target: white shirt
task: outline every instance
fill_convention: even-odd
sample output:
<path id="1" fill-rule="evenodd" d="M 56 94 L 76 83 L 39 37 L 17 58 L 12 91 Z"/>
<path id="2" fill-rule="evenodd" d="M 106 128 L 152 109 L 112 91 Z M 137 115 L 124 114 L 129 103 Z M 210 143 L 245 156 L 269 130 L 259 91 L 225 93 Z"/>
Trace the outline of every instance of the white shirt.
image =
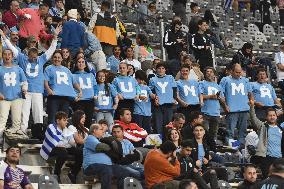
<path id="1" fill-rule="evenodd" d="M 141 64 L 138 60 L 134 59 L 131 61 L 127 59 L 123 60 L 123 62 L 125 62 L 127 64 L 133 65 L 135 69 L 135 71 L 140 70 L 141 70 Z"/>
<path id="2" fill-rule="evenodd" d="M 275 60 L 276 64 L 284 64 L 284 52 L 281 51 L 275 54 Z M 276 65 L 277 69 L 277 77 L 278 81 L 284 80 L 284 71 L 279 70 L 277 66 Z"/>

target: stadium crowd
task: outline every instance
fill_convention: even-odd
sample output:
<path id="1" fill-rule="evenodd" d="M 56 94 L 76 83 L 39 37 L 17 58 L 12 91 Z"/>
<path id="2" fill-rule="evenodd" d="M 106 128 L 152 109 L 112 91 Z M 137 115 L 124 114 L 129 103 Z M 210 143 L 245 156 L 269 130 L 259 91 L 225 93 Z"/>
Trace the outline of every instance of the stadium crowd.
<path id="1" fill-rule="evenodd" d="M 4 143 L 4 139 L 16 141 L 34 139 L 41 141 L 40 157 L 48 161 L 51 157 L 56 159 L 53 173 L 61 184 L 61 169 L 71 154 L 74 158 L 75 163 L 71 165 L 68 176 L 73 185 L 78 181 L 77 175 L 82 169 L 85 176 L 99 176 L 102 189 L 111 189 L 113 176 L 117 182 L 117 188 L 123 188 L 124 177 L 132 177 L 140 181 L 144 188 L 214 189 L 221 188 L 218 180 L 228 181 L 224 154 L 219 153 L 220 146 L 235 150 L 241 158 L 237 165 L 243 167 L 243 182 L 237 187 L 241 189 L 284 188 L 284 128 L 281 98 L 276 93 L 275 86 L 284 91 L 284 41 L 280 44 L 274 60 L 264 59 L 257 60 L 253 52 L 253 45 L 248 42 L 233 55 L 231 63 L 226 66 L 224 72 L 217 72 L 213 65 L 215 59 L 212 45 L 225 51 L 229 48 L 227 39 L 214 33 L 213 27 L 219 27 L 214 15 L 209 9 L 201 13 L 196 2 L 190 2 L 191 14 L 186 15 L 186 0 L 173 0 L 173 9 L 175 15 L 164 33 L 163 44 L 168 56 L 166 63 L 160 59 L 148 41 L 147 33 L 139 33 L 133 41 L 127 34 L 127 28 L 117 15 L 111 11 L 110 1 L 97 2 L 101 9 L 89 17 L 80 0 L 4 0 L 2 4 L 2 13 L 0 18 L 1 52 L 0 81 L 0 143 Z M 6 151 L 6 157 L 0 168 L 0 189 L 24 188 L 28 189 L 33 188 L 24 171 L 17 166 L 21 153 L 20 147 L 10 146 Z M 152 1 L 147 7 L 143 7 L 138 0 L 126 0 L 125 6 L 133 7 L 150 16 L 156 17 L 156 4 Z M 235 0 L 231 2 L 235 11 L 245 7 L 253 10 L 257 9 L 253 1 L 241 1 Z M 283 20 L 284 0 L 278 0 L 270 3 L 279 8 L 280 21 Z M 273 60 L 276 64 L 278 83 L 270 83 L 273 72 Z M 133 166 L 136 161 L 143 162 L 138 166 Z M 225 126 L 225 132 L 221 133 L 221 126 Z M 189 28 L 184 32 L 184 24 Z"/>

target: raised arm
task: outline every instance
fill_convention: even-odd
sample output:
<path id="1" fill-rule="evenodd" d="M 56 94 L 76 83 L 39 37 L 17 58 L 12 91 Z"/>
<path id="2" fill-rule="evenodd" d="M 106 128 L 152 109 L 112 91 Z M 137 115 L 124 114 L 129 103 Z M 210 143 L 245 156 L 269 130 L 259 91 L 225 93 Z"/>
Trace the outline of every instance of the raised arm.
<path id="1" fill-rule="evenodd" d="M 53 40 L 49 48 L 45 53 L 47 61 L 49 59 L 50 59 L 55 50 L 56 50 L 58 37 L 59 34 L 62 30 L 62 25 L 58 25 L 55 30 L 54 32 L 53 39 Z"/>
<path id="2" fill-rule="evenodd" d="M 258 119 L 255 112 L 254 103 L 253 101 L 250 101 L 250 118 L 253 126 L 258 130 L 260 129 L 263 124 L 263 122 Z"/>
<path id="3" fill-rule="evenodd" d="M 11 49 L 15 58 L 17 58 L 19 54 L 19 50 L 18 52 L 17 48 L 14 47 L 10 41 L 5 35 L 3 31 L 0 29 L 0 34 L 5 43 L 9 49 Z"/>

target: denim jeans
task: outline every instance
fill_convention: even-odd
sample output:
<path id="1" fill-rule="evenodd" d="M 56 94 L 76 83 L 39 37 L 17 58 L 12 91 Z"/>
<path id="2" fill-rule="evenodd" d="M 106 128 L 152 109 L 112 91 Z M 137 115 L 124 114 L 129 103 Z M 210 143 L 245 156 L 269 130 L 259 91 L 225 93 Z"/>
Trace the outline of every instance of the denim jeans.
<path id="1" fill-rule="evenodd" d="M 96 116 L 96 122 L 98 123 L 101 119 L 105 119 L 107 121 L 109 128 L 110 132 L 112 128 L 109 127 L 114 125 L 114 122 L 113 115 L 112 111 L 108 111 L 110 112 L 97 112 L 95 118 Z"/>
<path id="2" fill-rule="evenodd" d="M 217 140 L 217 134 L 219 126 L 220 118 L 219 116 L 214 116 L 204 115 L 204 120 L 203 124 L 206 130 L 210 132 L 207 133 L 213 138 L 216 140 Z"/>
<path id="3" fill-rule="evenodd" d="M 151 116 L 144 116 L 136 114 L 133 114 L 133 121 L 141 127 L 146 130 L 149 135 L 151 132 Z"/>
<path id="4" fill-rule="evenodd" d="M 91 164 L 93 165 L 89 165 L 84 171 L 84 174 L 89 176 L 93 175 L 92 176 L 98 175 L 100 178 L 101 184 L 101 188 L 106 189 L 110 189 L 112 188 L 111 184 L 112 182 L 112 178 L 113 174 L 112 165 L 98 164 Z"/>
<path id="5" fill-rule="evenodd" d="M 70 103 L 68 97 L 58 96 L 48 96 L 47 99 L 47 108 L 48 120 L 48 124 L 51 124 L 55 122 L 55 114 L 59 111 L 63 111 L 68 114 L 69 114 L 69 105 Z"/>
<path id="6" fill-rule="evenodd" d="M 239 140 L 241 144 L 243 144 L 245 143 L 245 139 L 247 126 L 248 116 L 248 112 L 235 112 L 227 114 L 226 118 L 227 128 L 228 135 L 227 136 L 227 141 L 228 143 L 229 139 L 234 139 L 235 133 L 234 134 L 236 126 L 239 130 L 239 135 L 237 139 Z"/>
<path id="7" fill-rule="evenodd" d="M 156 128 L 158 134 L 162 134 L 163 137 L 164 135 L 164 129 L 165 125 L 167 125 L 171 120 L 172 122 L 173 113 L 173 109 L 172 104 L 162 104 L 164 105 L 154 106 L 154 121 Z"/>

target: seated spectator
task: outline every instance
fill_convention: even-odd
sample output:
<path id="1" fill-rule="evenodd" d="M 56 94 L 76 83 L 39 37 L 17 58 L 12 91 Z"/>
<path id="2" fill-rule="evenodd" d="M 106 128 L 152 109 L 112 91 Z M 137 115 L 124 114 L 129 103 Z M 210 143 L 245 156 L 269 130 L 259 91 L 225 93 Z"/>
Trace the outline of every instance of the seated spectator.
<path id="1" fill-rule="evenodd" d="M 251 158 L 251 162 L 255 164 L 260 166 L 262 173 L 263 178 L 267 178 L 269 171 L 269 167 L 273 162 L 275 160 L 279 158 L 283 157 L 284 150 L 284 146 L 282 141 L 284 140 L 283 135 L 283 131 L 284 125 L 283 123 L 279 125 L 277 122 L 277 114 L 275 110 L 276 109 L 271 108 L 267 109 L 266 114 L 266 118 L 265 122 L 260 121 L 256 116 L 254 108 L 254 102 L 250 100 L 250 118 L 253 126 L 257 131 L 259 137 L 259 141 L 257 146 L 256 149 L 256 155 Z"/>
<path id="2" fill-rule="evenodd" d="M 62 18 L 65 14 L 64 3 L 63 5 L 63 0 L 55 0 L 55 5 L 49 9 L 49 13 L 52 17 L 55 22 L 60 22 Z"/>
<path id="3" fill-rule="evenodd" d="M 178 189 L 178 186 L 179 182 L 174 180 L 174 178 L 180 175 L 180 163 L 177 159 L 176 154 L 176 146 L 173 142 L 169 141 L 165 141 L 165 142 L 161 144 L 160 149 L 154 149 L 149 152 L 148 153 L 145 160 L 144 164 L 144 168 L 146 187 L 150 189 L 154 189 L 158 188 L 163 187 L 174 189 Z"/>
<path id="4" fill-rule="evenodd" d="M 33 187 L 28 177 L 24 171 L 20 168 L 18 166 L 21 154 L 21 150 L 19 147 L 15 146 L 11 146 L 7 148 L 6 152 L 6 156 L 4 162 L 1 162 L 0 171 L 0 188 L 6 189 L 15 188 L 33 189 Z"/>
<path id="5" fill-rule="evenodd" d="M 81 110 L 76 110 L 72 115 L 72 125 L 68 126 L 68 129 L 73 131 L 74 132 L 73 136 L 76 144 L 76 147 L 83 148 L 83 145 L 88 135 L 88 129 L 84 126 L 86 121 L 86 117 L 85 113 Z"/>
<path id="6" fill-rule="evenodd" d="M 129 172 L 136 178 L 140 180 L 143 180 L 144 178 L 144 167 L 136 167 L 130 164 L 134 162 L 133 160 L 135 159 L 135 155 L 134 155 L 131 157 L 130 158 L 130 154 L 134 154 L 134 151 L 136 151 L 134 146 L 133 145 L 129 140 L 125 139 L 124 138 L 124 131 L 122 126 L 118 125 L 114 125 L 112 129 L 112 135 L 122 144 L 123 156 L 129 158 L 129 161 L 127 165 L 121 165 L 125 167 L 126 167 Z"/>
<path id="7" fill-rule="evenodd" d="M 120 118 L 120 120 L 116 120 L 115 123 L 122 126 L 124 130 L 124 138 L 125 138 L 132 142 L 136 147 L 141 146 L 142 146 L 143 142 L 143 138 L 144 139 L 148 136 L 147 131 L 140 127 L 135 123 L 131 123 L 132 118 L 131 113 L 129 109 L 124 108 L 119 110 Z"/>
<path id="8" fill-rule="evenodd" d="M 128 74 L 128 76 L 134 77 L 135 75 L 135 71 L 136 73 L 135 67 L 131 64 L 127 64 Z"/>
<path id="9" fill-rule="evenodd" d="M 255 103 L 255 110 L 257 117 L 261 120 L 265 120 L 265 111 L 269 108 L 277 106 L 280 108 L 282 106 L 276 95 L 275 91 L 272 85 L 267 83 L 268 79 L 266 71 L 264 68 L 259 68 L 257 71 L 257 81 L 252 83 L 251 82 L 252 89 L 252 93 L 254 97 Z"/>
<path id="10" fill-rule="evenodd" d="M 94 176 L 98 175 L 100 178 L 101 184 L 101 188 L 106 189 L 112 189 L 112 177 L 114 176 L 116 177 L 118 181 L 118 186 L 124 178 L 132 175 L 128 172 L 126 168 L 120 166 L 112 163 L 112 161 L 110 157 L 104 153 L 98 151 L 98 147 L 99 148 L 105 145 L 98 140 L 102 138 L 102 137 L 104 133 L 103 131 L 103 127 L 101 125 L 97 124 L 92 124 L 89 131 L 89 135 L 86 140 L 84 145 L 83 154 L 83 170 L 84 174 L 90 176 Z"/>
<path id="11" fill-rule="evenodd" d="M 173 129 L 169 129 L 167 135 L 167 140 L 172 141 L 176 146 L 178 151 L 180 148 L 180 147 L 182 140 L 180 132 L 175 128 L 171 128 Z"/>
<path id="12" fill-rule="evenodd" d="M 197 185 L 196 185 L 195 181 L 191 180 L 182 180 L 179 185 L 179 188 L 177 189 L 198 189 Z"/>
<path id="13" fill-rule="evenodd" d="M 78 148 L 72 147 L 72 143 L 69 143 L 70 140 L 73 139 L 73 134 L 69 134 L 68 128 L 66 128 L 67 124 L 67 120 L 68 116 L 65 112 L 60 112 L 60 111 L 56 113 L 56 121 L 54 124 L 50 124 L 47 129 L 45 134 L 45 138 L 42 146 L 40 152 L 41 157 L 47 160 L 51 157 L 55 157 L 56 159 L 54 170 L 54 174 L 57 175 L 58 181 L 61 182 L 60 176 L 62 167 L 68 157 L 68 154 L 74 155 L 75 159 L 75 163 L 71 166 L 71 171 L 68 175 L 72 183 L 76 183 L 76 177 L 81 169 L 82 161 L 82 149 Z"/>
<path id="14" fill-rule="evenodd" d="M 197 125 L 202 125 L 204 121 L 203 114 L 201 112 L 195 111 L 193 112 L 192 112 L 188 115 L 189 119 L 189 124 L 187 125 L 182 128 L 181 127 L 181 132 L 183 140 L 188 139 L 193 139 L 194 135 L 193 134 L 194 127 Z"/>
<path id="15" fill-rule="evenodd" d="M 183 127 L 185 123 L 185 118 L 184 114 L 180 113 L 175 113 L 173 116 L 173 121 L 171 122 L 167 125 L 166 126 L 167 129 L 172 129 L 174 128 L 178 130 L 178 131 L 182 131 L 181 130 Z"/>
<path id="16" fill-rule="evenodd" d="M 205 174 L 201 175 L 195 165 L 196 162 L 190 157 L 194 146 L 193 142 L 190 140 L 183 140 L 181 144 L 181 148 L 179 152 L 177 154 L 178 159 L 180 162 L 180 167 L 181 171 L 179 176 L 176 178 L 177 180 L 194 179 L 199 187 L 205 189 L 212 189 L 218 187 L 216 172 L 211 170 L 212 171 L 209 171 Z M 210 182 L 211 187 L 207 186 L 207 182 Z"/>
<path id="17" fill-rule="evenodd" d="M 111 84 L 107 82 L 106 77 L 106 73 L 103 71 L 98 71 L 96 75 L 97 84 L 94 88 L 95 94 L 95 110 L 96 114 L 95 117 L 97 122 L 98 122 L 102 119 L 108 120 L 107 121 L 108 125 L 111 126 L 114 124 L 113 113 L 117 108 L 118 104 L 118 95 L 116 90 L 115 89 Z"/>
<path id="18" fill-rule="evenodd" d="M 269 169 L 270 175 L 269 173 L 269 177 L 258 184 L 256 184 L 255 188 L 270 188 L 268 187 L 283 188 L 284 186 L 284 180 L 283 182 L 284 176 L 284 158 L 278 158 L 280 159 L 276 159 L 271 165 Z"/>
<path id="19" fill-rule="evenodd" d="M 108 123 L 108 121 L 106 119 L 102 119 L 98 121 L 98 124 L 102 126 L 104 131 L 104 133 L 103 138 L 111 136 L 111 132 L 113 125 L 109 125 L 112 127 L 110 129 Z"/>
<path id="20" fill-rule="evenodd" d="M 239 185 L 237 189 L 253 189 L 256 184 L 257 175 L 256 168 L 253 164 L 249 164 L 245 166 L 243 172 L 244 181 L 241 183 Z"/>
<path id="21" fill-rule="evenodd" d="M 127 47 L 129 48 L 126 48 L 125 52 L 126 56 L 126 59 L 121 62 L 125 62 L 127 64 L 133 65 L 136 71 L 137 70 L 141 70 L 141 62 L 137 61 L 139 60 L 134 59 L 134 51 L 132 47 Z"/>
<path id="22" fill-rule="evenodd" d="M 152 111 L 151 104 L 151 99 L 155 98 L 153 97 L 155 96 L 147 85 L 147 82 L 148 80 L 145 72 L 141 70 L 137 70 L 135 74 L 135 78 L 137 81 L 139 85 L 141 90 L 141 95 L 140 93 L 139 99 L 135 99 L 134 110 L 133 114 L 133 118 L 134 122 L 138 124 L 141 127 L 146 130 L 149 135 L 152 132 L 151 129 L 151 116 L 152 114 L 151 109 Z"/>

